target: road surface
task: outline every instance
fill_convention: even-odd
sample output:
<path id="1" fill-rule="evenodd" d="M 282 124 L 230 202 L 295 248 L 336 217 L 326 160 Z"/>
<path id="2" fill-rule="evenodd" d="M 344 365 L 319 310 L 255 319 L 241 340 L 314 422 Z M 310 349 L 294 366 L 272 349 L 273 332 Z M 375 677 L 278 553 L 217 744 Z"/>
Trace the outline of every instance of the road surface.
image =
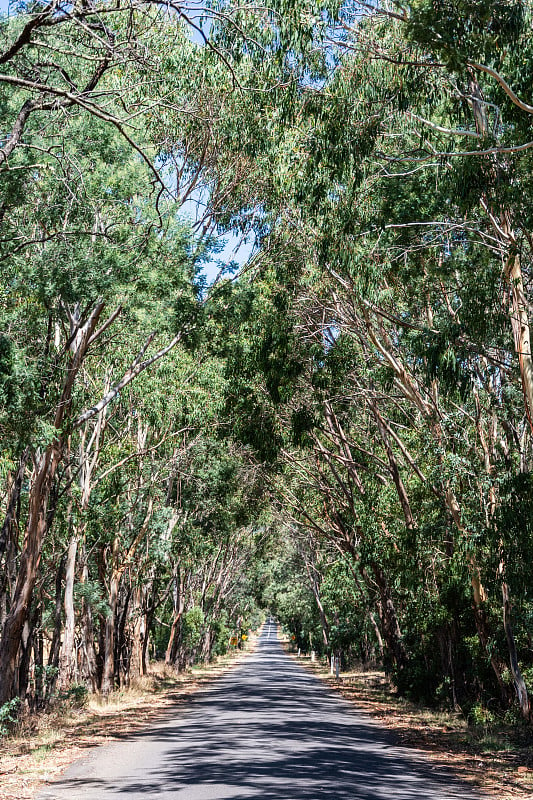
<path id="1" fill-rule="evenodd" d="M 39 800 L 161 800 L 322 800 L 475 800 L 476 794 L 426 761 L 414 751 L 394 746 L 393 740 L 374 721 L 331 692 L 283 652 L 277 640 L 275 625 L 266 623 L 255 653 L 209 688 L 195 695 L 185 713 L 182 708 L 145 732 L 93 750 L 90 755 L 73 764 L 58 781 L 47 786 L 39 796 Z"/>

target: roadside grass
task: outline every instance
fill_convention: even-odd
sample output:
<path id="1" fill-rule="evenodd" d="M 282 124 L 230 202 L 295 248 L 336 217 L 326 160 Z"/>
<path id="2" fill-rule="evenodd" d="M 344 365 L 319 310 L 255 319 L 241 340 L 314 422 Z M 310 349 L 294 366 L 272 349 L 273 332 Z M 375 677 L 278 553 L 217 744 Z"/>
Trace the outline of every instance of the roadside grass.
<path id="1" fill-rule="evenodd" d="M 57 701 L 55 705 L 44 713 L 22 715 L 10 734 L 0 739 L 0 800 L 30 800 L 45 783 L 53 780 L 74 761 L 86 754 L 89 748 L 126 737 L 145 728 L 170 708 L 177 709 L 187 703 L 189 697 L 240 662 L 255 646 L 257 637 L 250 637 L 246 649 L 219 658 L 211 664 L 194 666 L 186 672 L 177 674 L 163 663 L 154 662 L 148 675 L 136 680 L 128 687 L 119 689 L 107 697 L 89 695 L 85 703 L 78 703 L 74 700 Z"/>
<path id="2" fill-rule="evenodd" d="M 387 728 L 393 731 L 400 745 L 416 748 L 432 760 L 452 769 L 459 778 L 475 787 L 488 797 L 498 800 L 533 800 L 533 730 L 521 720 L 492 716 L 485 724 L 472 725 L 460 712 L 435 710 L 398 696 L 384 672 L 378 669 L 356 669 L 341 674 L 338 681 L 333 677 L 324 663 L 311 662 L 309 658 L 293 655 L 297 660 L 309 668 L 333 690 L 376 718 Z"/>

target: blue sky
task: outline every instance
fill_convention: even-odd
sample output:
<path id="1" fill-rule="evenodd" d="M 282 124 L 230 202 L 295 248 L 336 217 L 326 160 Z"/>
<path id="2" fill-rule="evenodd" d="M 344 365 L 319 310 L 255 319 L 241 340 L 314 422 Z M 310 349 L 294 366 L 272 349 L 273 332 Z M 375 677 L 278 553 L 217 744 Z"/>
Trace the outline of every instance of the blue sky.
<path id="1" fill-rule="evenodd" d="M 224 248 L 221 253 L 217 256 L 217 261 L 221 261 L 227 263 L 234 261 L 241 267 L 247 262 L 253 250 L 253 243 L 249 240 L 243 240 L 242 237 L 234 234 L 226 234 L 221 237 L 221 241 L 225 242 Z M 204 271 L 209 282 L 213 281 L 216 277 L 219 271 L 218 263 L 214 262 L 206 265 Z"/>

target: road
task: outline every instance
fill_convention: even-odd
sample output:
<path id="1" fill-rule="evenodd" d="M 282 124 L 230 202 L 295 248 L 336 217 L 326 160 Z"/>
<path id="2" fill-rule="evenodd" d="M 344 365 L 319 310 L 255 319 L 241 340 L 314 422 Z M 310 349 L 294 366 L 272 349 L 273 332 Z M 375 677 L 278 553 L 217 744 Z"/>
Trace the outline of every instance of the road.
<path id="1" fill-rule="evenodd" d="M 39 800 L 142 800 L 212 800 L 322 800 L 475 800 L 475 793 L 438 770 L 414 751 L 395 746 L 389 735 L 364 713 L 357 713 L 348 702 L 331 693 L 321 682 L 285 654 L 277 640 L 275 625 L 266 623 L 255 653 L 209 688 L 195 695 L 186 711 L 176 711 L 140 735 L 92 750 L 91 754 L 71 766 L 60 779 L 41 792 Z"/>

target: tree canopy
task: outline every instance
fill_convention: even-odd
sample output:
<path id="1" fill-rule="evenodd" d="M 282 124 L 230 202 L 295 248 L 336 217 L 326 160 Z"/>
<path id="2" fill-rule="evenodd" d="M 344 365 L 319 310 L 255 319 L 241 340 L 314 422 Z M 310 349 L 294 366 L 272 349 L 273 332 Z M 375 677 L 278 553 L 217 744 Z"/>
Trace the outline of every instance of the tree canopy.
<path id="1" fill-rule="evenodd" d="M 283 0 L 267 6 L 216 2 L 196 5 L 135 0 L 73 3 L 21 1 L 0 19 L 0 274 L 0 503 L 0 704 L 18 697 L 37 709 L 78 683 L 105 694 L 148 670 L 150 658 L 164 658 L 178 670 L 221 653 L 269 610 L 288 628 L 299 648 L 385 666 L 400 693 L 459 709 L 490 702 L 530 720 L 533 601 L 527 566 L 533 552 L 533 366 L 530 329 L 532 236 L 533 70 L 530 2 L 316 3 Z M 254 247 L 245 264 L 223 263 L 218 236 L 247 237 Z"/>

